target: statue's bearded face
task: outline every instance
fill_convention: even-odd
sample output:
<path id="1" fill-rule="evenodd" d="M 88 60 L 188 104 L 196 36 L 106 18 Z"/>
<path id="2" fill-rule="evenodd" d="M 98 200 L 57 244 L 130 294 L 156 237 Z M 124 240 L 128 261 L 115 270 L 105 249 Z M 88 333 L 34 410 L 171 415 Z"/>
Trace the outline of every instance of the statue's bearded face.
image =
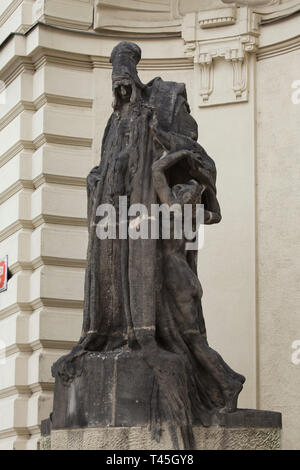
<path id="1" fill-rule="evenodd" d="M 113 79 L 113 92 L 115 96 L 116 101 L 120 103 L 127 103 L 131 101 L 134 85 L 134 81 L 129 77 L 116 77 L 114 78 Z"/>

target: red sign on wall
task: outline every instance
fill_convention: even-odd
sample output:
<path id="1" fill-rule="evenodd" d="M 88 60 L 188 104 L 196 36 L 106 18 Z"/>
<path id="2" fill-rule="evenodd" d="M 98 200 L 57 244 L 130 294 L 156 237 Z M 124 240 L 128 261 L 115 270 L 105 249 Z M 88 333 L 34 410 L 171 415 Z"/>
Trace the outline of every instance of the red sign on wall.
<path id="1" fill-rule="evenodd" d="M 0 292 L 7 290 L 7 286 L 8 270 L 8 257 L 6 256 L 1 260 L 0 261 Z"/>

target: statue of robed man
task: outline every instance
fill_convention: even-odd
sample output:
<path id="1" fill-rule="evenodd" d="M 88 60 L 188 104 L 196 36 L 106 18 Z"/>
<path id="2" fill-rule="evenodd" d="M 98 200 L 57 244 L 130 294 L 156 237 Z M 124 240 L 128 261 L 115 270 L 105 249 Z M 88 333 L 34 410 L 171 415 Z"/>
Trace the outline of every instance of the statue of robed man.
<path id="1" fill-rule="evenodd" d="M 99 239 L 97 228 L 101 222 L 98 208 L 106 204 L 114 207 L 117 222 L 125 207 L 120 207 L 120 197 L 127 202 L 126 211 L 135 204 L 143 204 L 150 215 L 153 204 L 182 207 L 186 204 L 204 204 L 204 224 L 218 223 L 221 219 L 220 209 L 216 195 L 216 169 L 213 161 L 198 142 L 198 126 L 190 114 L 185 85 L 156 78 L 145 85 L 139 79 L 136 68 L 142 54 L 137 44 L 122 42 L 114 48 L 111 56 L 114 103 L 113 111 L 104 133 L 100 165 L 92 170 L 87 179 L 89 240 L 85 286 L 83 331 L 78 346 L 54 367 L 54 372 L 65 370 L 75 359 L 90 352 L 137 351 L 153 373 L 153 388 L 151 394 L 149 418 L 154 438 L 159 439 L 161 422 L 167 422 L 176 448 L 176 428 L 180 428 L 187 448 L 193 447 L 192 424 L 199 421 L 206 426 L 211 425 L 216 414 L 234 411 L 245 379 L 226 364 L 219 354 L 209 347 L 201 304 L 202 290 L 197 274 L 197 251 L 187 250 L 184 235 L 180 241 L 174 237 L 174 220 L 171 226 L 171 238 L 165 239 L 161 236 L 147 239 L 124 237 L 124 228 L 117 224 L 115 238 Z M 129 216 L 128 227 L 135 218 Z"/>

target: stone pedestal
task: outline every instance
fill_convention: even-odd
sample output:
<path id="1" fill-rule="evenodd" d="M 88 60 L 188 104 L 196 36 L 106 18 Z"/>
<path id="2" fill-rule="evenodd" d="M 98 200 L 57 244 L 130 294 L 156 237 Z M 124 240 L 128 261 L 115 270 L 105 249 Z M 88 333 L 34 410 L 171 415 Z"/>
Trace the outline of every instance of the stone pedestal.
<path id="1" fill-rule="evenodd" d="M 119 427 L 146 426 L 149 422 L 149 407 L 153 386 L 153 373 L 142 357 L 139 351 L 128 350 L 101 353 L 97 352 L 89 352 L 71 362 L 63 360 L 63 368 L 59 367 L 60 372 L 55 374 L 54 404 L 52 418 L 52 428 L 56 430 L 61 429 L 110 426 Z"/>
<path id="2" fill-rule="evenodd" d="M 133 427 L 95 428 L 75 429 L 52 431 L 51 435 L 42 437 L 40 443 L 40 450 L 158 450 L 173 450 L 172 443 L 168 431 L 163 430 L 161 438 L 159 443 L 152 440 L 150 430 L 146 427 Z M 280 450 L 281 432 L 279 422 L 277 427 L 257 427 L 253 426 L 245 427 L 232 427 L 212 426 L 208 428 L 197 426 L 193 428 L 196 446 L 196 450 Z M 179 444 L 181 450 L 185 450 L 182 441 Z"/>
<path id="3" fill-rule="evenodd" d="M 42 438 L 40 443 L 41 449 L 66 450 L 84 450 L 92 449 L 103 450 L 174 450 L 169 431 L 165 423 L 162 423 L 160 442 L 153 439 L 149 427 L 151 410 L 150 406 L 154 380 L 153 372 L 142 358 L 141 351 L 124 349 L 118 351 L 101 353 L 97 352 L 90 352 L 77 356 L 64 358 L 52 368 L 55 376 L 54 411 L 49 419 L 42 423 Z M 212 426 L 204 427 L 198 422 L 194 422 L 193 431 L 196 449 L 202 450 L 245 449 L 280 449 L 281 414 L 275 412 L 239 409 L 232 413 L 218 413 L 212 416 Z M 184 450 L 181 434 L 178 429 L 178 448 Z"/>

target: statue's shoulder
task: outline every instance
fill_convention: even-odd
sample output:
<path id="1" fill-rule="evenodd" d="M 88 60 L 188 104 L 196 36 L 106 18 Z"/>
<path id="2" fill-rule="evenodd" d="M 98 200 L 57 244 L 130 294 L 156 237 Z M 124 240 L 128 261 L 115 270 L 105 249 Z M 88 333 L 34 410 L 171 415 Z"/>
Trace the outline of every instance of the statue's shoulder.
<path id="1" fill-rule="evenodd" d="M 186 86 L 184 83 L 180 83 L 172 81 L 165 81 L 160 77 L 156 77 L 147 84 L 146 86 L 149 91 L 151 95 L 161 95 L 161 99 L 162 97 L 170 98 L 170 96 L 177 97 L 175 96 L 182 95 L 187 100 Z"/>
<path id="2" fill-rule="evenodd" d="M 194 140 L 197 140 L 198 136 L 198 127 L 196 122 L 191 115 L 187 97 L 186 87 L 184 83 L 179 83 L 171 81 L 165 81 L 158 77 L 147 84 L 148 96 L 149 105 L 156 109 L 159 123 L 165 131 L 171 131 L 186 135 L 190 137 Z"/>

